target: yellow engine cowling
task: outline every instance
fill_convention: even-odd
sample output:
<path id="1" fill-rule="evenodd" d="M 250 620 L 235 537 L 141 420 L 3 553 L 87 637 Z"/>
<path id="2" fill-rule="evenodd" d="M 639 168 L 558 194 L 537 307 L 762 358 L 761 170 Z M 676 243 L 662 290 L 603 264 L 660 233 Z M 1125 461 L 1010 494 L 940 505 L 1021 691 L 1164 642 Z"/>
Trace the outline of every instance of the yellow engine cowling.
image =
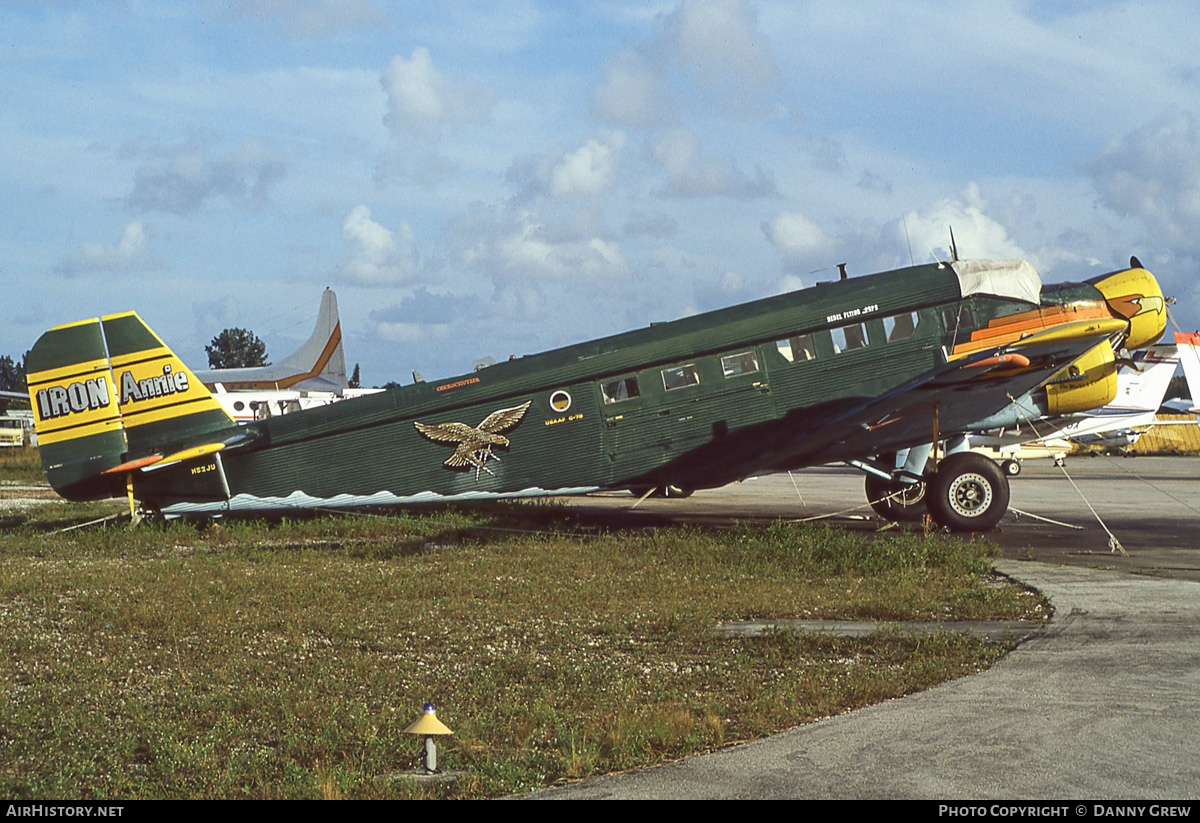
<path id="1" fill-rule="evenodd" d="M 1110 343 L 1106 340 L 1091 349 L 1067 367 L 1055 374 L 1045 386 L 1048 414 L 1059 415 L 1095 409 L 1106 405 L 1115 399 L 1117 391 L 1117 367 L 1115 355 Z"/>
<path id="2" fill-rule="evenodd" d="M 1157 342 L 1165 331 L 1166 321 L 1166 304 L 1160 287 L 1153 275 L 1145 269 L 1138 267 L 1113 273 L 1091 282 L 1102 294 L 1114 314 L 1126 318 L 1130 324 L 1130 330 L 1124 345 L 1130 350 L 1148 347 Z"/>

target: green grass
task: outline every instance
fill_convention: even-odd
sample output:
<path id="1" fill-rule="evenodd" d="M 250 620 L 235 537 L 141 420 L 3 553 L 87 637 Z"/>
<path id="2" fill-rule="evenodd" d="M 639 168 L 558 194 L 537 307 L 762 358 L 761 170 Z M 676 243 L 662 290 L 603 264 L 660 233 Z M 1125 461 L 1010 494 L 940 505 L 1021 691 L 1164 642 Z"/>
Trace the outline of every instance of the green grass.
<path id="1" fill-rule="evenodd" d="M 44 523 L 96 514 L 59 505 L 30 510 L 0 535 L 0 792 L 11 798 L 487 797 L 677 758 L 925 688 L 991 665 L 1005 650 L 953 634 L 909 639 L 890 632 L 856 640 L 782 634 L 753 638 L 719 638 L 711 631 L 719 621 L 776 617 L 928 619 L 1044 616 L 1041 599 L 989 580 L 989 546 L 920 535 L 868 540 L 833 529 L 783 525 L 718 532 L 678 529 L 587 536 L 574 534 L 566 511 L 525 505 L 432 509 L 380 517 L 326 517 L 278 522 L 230 521 L 207 527 L 179 523 L 47 533 Z M 456 783 L 428 788 L 381 777 L 415 765 L 419 741 L 401 734 L 427 699 L 438 703 L 438 717 L 456 732 L 441 748 L 441 766 L 464 772 Z"/>
<path id="2" fill-rule="evenodd" d="M 45 476 L 41 464 L 38 450 L 30 448 L 0 448 L 0 479 L 17 483 L 45 483 Z"/>

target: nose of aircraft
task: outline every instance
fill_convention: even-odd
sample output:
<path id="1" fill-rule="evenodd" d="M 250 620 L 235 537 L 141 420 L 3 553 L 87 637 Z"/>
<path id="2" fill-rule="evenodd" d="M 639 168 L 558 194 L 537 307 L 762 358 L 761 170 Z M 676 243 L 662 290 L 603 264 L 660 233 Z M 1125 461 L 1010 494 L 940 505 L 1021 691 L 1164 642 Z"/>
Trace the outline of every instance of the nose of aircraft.
<path id="1" fill-rule="evenodd" d="M 1157 342 L 1164 333 L 1166 325 L 1166 303 L 1156 278 L 1132 258 L 1133 268 L 1106 275 L 1090 282 L 1102 293 L 1112 313 L 1129 321 L 1130 330 L 1124 346 L 1129 349 L 1144 348 Z"/>

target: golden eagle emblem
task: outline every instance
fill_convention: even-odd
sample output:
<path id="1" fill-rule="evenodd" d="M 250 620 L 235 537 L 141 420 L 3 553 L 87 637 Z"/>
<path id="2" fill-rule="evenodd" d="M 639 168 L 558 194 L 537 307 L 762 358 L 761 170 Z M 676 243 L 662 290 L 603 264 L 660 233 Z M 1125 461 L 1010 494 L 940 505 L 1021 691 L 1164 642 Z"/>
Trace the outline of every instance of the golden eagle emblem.
<path id="1" fill-rule="evenodd" d="M 461 423 L 426 424 L 414 421 L 415 428 L 429 439 L 437 442 L 457 444 L 454 453 L 444 462 L 445 466 L 456 469 L 475 467 L 476 482 L 481 471 L 496 476 L 485 464 L 490 459 L 501 460 L 492 450 L 493 446 L 507 448 L 511 441 L 499 433 L 516 427 L 520 423 L 531 404 L 529 400 L 522 405 L 493 412 L 476 427 Z"/>

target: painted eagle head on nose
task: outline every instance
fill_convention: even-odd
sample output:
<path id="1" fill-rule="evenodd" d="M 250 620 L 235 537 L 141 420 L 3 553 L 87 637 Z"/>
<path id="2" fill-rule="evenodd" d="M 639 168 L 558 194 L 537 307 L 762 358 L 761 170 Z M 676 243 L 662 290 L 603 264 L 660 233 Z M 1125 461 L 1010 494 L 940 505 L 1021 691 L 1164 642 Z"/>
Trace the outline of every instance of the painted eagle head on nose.
<path id="1" fill-rule="evenodd" d="M 1161 314 L 1165 307 L 1164 299 L 1158 295 L 1146 296 L 1139 294 L 1132 294 L 1111 299 L 1107 301 L 1112 309 L 1127 319 L 1151 312 Z"/>

